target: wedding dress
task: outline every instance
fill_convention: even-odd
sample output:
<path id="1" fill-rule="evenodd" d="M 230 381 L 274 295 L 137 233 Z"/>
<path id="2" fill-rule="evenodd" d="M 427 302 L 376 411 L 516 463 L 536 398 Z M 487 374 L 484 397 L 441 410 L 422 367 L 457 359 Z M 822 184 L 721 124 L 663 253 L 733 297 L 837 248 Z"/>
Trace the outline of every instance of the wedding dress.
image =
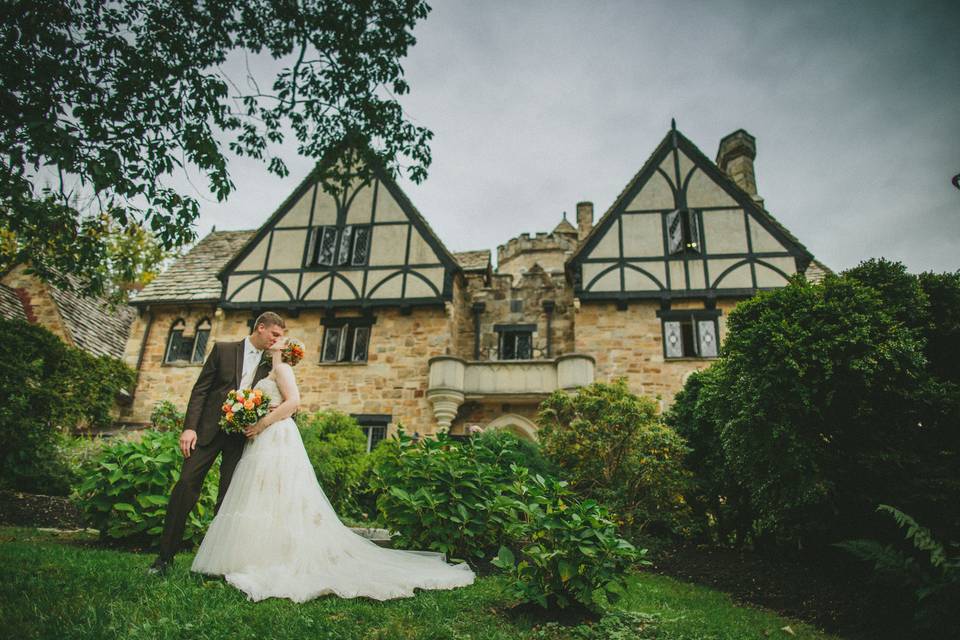
<path id="1" fill-rule="evenodd" d="M 280 596 L 300 603 L 328 593 L 347 598 L 363 596 L 379 600 L 413 596 L 415 589 L 447 589 L 471 584 L 476 576 L 466 564 L 448 564 L 441 553 L 383 548 L 351 530 L 340 521 L 318 482 L 293 418 L 286 418 L 271 425 L 252 440 L 248 440 L 223 501 L 200 546 L 190 569 L 198 573 L 224 576 L 226 581 L 246 593 L 251 601 Z M 276 382 L 269 376 L 255 385 L 274 400 L 282 397 Z"/>

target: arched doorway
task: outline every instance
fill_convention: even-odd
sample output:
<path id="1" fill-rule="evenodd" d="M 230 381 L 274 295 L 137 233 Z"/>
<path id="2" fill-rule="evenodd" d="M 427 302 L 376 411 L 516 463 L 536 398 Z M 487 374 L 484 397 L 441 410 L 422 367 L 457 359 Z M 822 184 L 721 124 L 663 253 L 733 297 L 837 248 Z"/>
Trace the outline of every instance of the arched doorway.
<path id="1" fill-rule="evenodd" d="M 505 414 L 493 420 L 483 427 L 483 431 L 502 429 L 508 431 L 520 438 L 536 442 L 537 440 L 537 426 L 530 420 L 522 416 L 515 414 Z"/>

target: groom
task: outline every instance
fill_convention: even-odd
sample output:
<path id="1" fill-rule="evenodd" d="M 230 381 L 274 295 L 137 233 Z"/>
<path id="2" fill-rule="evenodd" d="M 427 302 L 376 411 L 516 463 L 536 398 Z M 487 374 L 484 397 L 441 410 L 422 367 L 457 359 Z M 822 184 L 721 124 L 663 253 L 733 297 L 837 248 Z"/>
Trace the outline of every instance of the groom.
<path id="1" fill-rule="evenodd" d="M 219 428 L 221 408 L 230 390 L 251 388 L 270 372 L 270 359 L 261 360 L 262 353 L 284 335 L 285 323 L 280 316 L 272 312 L 265 312 L 256 319 L 252 333 L 241 341 L 215 343 L 203 366 L 191 393 L 184 420 L 184 427 L 178 444 L 184 457 L 180 478 L 174 487 L 170 497 L 158 556 L 149 569 L 150 573 L 165 574 L 172 565 L 174 555 L 181 544 L 187 518 L 198 500 L 205 477 L 218 456 L 222 453 L 219 488 L 215 511 L 219 509 L 230 483 L 235 468 L 241 456 L 245 440 L 243 434 L 227 434 Z"/>

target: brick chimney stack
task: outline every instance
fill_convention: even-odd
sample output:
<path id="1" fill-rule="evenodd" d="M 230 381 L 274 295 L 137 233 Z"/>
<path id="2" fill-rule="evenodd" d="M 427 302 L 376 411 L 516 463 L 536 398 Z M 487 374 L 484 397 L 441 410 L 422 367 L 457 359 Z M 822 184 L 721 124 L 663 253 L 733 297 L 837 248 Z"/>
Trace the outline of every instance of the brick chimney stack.
<path id="1" fill-rule="evenodd" d="M 736 184 L 762 206 L 763 199 L 758 196 L 754 166 L 754 161 L 756 157 L 756 139 L 742 128 L 721 139 L 716 160 L 718 167 L 730 176 Z"/>
<path id="2" fill-rule="evenodd" d="M 593 203 L 584 201 L 576 204 L 576 215 L 578 234 L 578 241 L 582 242 L 585 237 L 591 230 L 593 226 Z"/>

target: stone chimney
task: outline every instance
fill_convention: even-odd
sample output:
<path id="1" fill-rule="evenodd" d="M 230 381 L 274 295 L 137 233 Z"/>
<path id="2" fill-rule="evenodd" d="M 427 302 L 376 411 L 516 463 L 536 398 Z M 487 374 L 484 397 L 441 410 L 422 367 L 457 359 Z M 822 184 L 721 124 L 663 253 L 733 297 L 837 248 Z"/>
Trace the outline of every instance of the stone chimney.
<path id="1" fill-rule="evenodd" d="M 762 206 L 763 199 L 758 196 L 754 166 L 754 161 L 756 157 L 756 139 L 742 128 L 721 139 L 718 150 L 716 162 L 719 168 L 730 176 L 736 184 Z"/>
<path id="2" fill-rule="evenodd" d="M 578 241 L 582 242 L 583 240 L 591 230 L 593 226 L 593 202 L 578 202 L 576 208 L 576 212 L 578 235 Z"/>

